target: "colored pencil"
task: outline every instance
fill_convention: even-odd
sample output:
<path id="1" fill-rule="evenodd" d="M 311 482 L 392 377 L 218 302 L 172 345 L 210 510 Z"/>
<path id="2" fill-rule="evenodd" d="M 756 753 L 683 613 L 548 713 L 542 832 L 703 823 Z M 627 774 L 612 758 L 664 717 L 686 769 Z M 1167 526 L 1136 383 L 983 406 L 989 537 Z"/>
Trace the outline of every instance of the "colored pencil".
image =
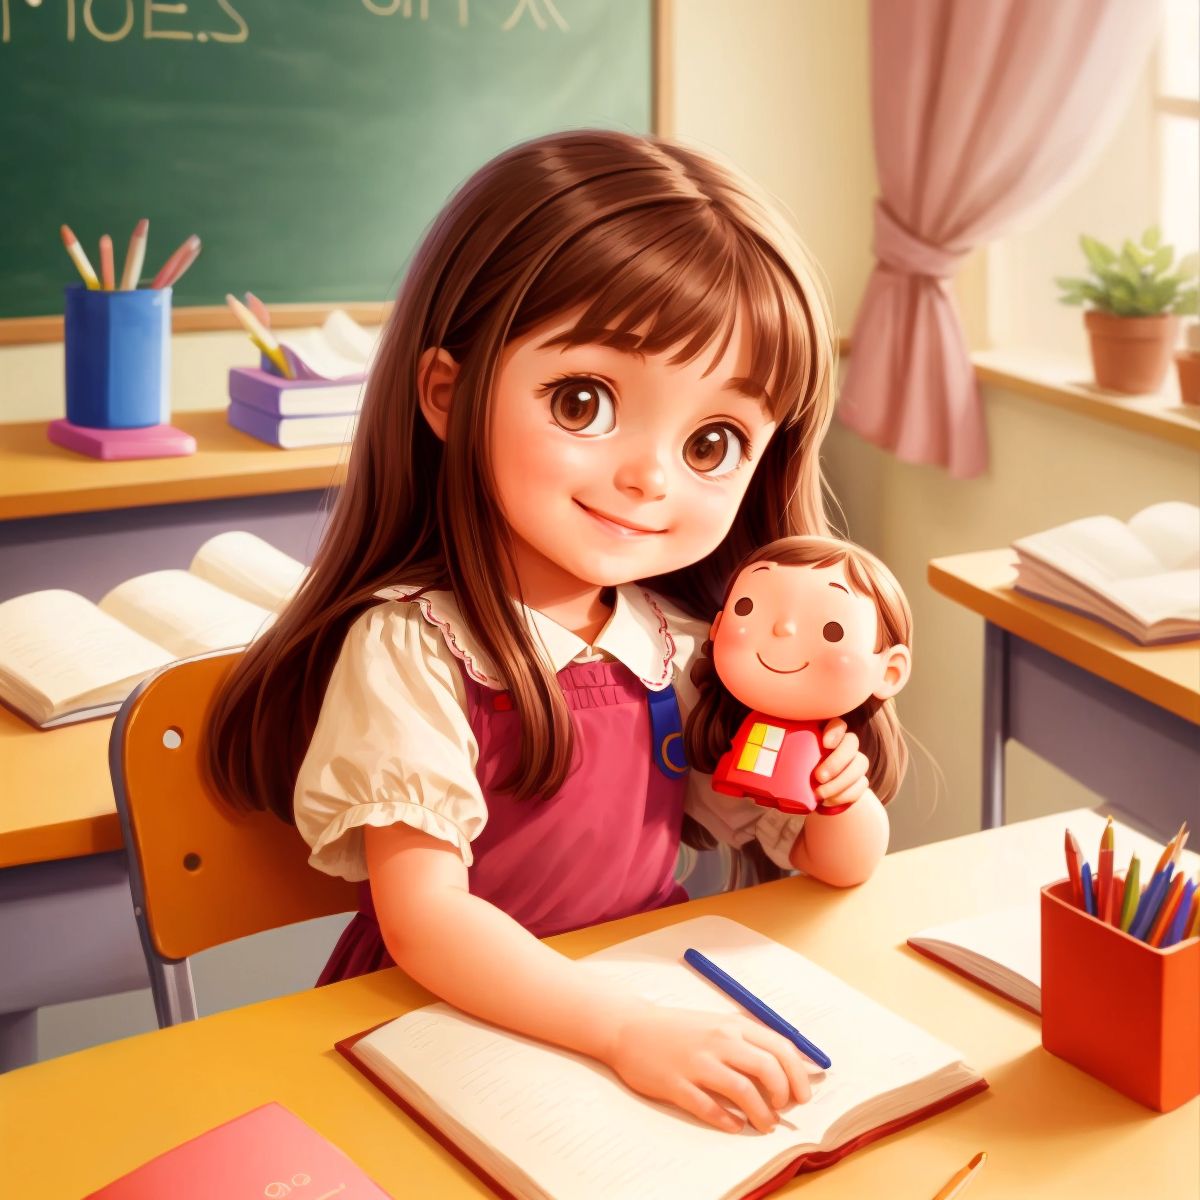
<path id="1" fill-rule="evenodd" d="M 1068 828 L 1065 834 L 1065 852 L 1073 899 L 1076 906 L 1080 908 L 1086 908 L 1082 889 L 1081 874 L 1082 854 L 1077 840 Z"/>
<path id="2" fill-rule="evenodd" d="M 1090 866 L 1086 861 L 1082 864 L 1081 872 L 1082 887 L 1085 905 L 1085 911 L 1090 915 L 1096 915 L 1096 903 Z"/>
<path id="3" fill-rule="evenodd" d="M 136 290 L 144 262 L 148 237 L 148 218 L 142 218 L 137 223 L 131 236 L 126 255 L 120 283 L 121 290 Z"/>
<path id="4" fill-rule="evenodd" d="M 68 225 L 64 224 L 60 228 L 60 236 L 66 249 L 88 290 L 100 290 L 100 283 L 92 266 L 75 235 Z"/>
<path id="5" fill-rule="evenodd" d="M 1101 840 L 1098 863 L 1098 881 L 1097 914 L 1102 923 L 1111 923 L 1112 910 L 1114 838 L 1113 820 L 1109 817 Z"/>
<path id="6" fill-rule="evenodd" d="M 180 264 L 185 262 L 189 266 L 199 252 L 200 240 L 196 235 L 191 235 L 177 248 L 160 269 L 154 278 L 150 286 L 155 289 L 167 286 L 181 273 Z"/>
<path id="7" fill-rule="evenodd" d="M 959 1196 L 969 1183 L 981 1169 L 986 1162 L 987 1158 L 986 1152 L 978 1152 L 968 1164 L 957 1172 L 935 1196 L 933 1200 L 951 1200 L 955 1197 Z"/>
<path id="8" fill-rule="evenodd" d="M 1199 886 L 1195 895 L 1194 893 L 1191 909 L 1191 913 L 1185 927 L 1184 938 L 1189 939 L 1195 937 L 1200 937 L 1200 888 Z"/>
<path id="9" fill-rule="evenodd" d="M 236 317 L 259 347 L 275 364 L 286 378 L 293 378 L 290 366 L 279 344 L 273 336 L 244 305 L 231 294 L 226 294 L 226 301 Z"/>
<path id="10" fill-rule="evenodd" d="M 1129 931 L 1132 936 L 1144 940 L 1155 919 L 1161 902 L 1169 887 L 1174 868 L 1169 861 L 1167 866 L 1153 877 L 1143 894 Z"/>
<path id="11" fill-rule="evenodd" d="M 1159 946 L 1166 931 L 1174 917 L 1182 896 L 1186 880 L 1184 874 L 1181 872 L 1176 874 L 1145 939 L 1149 945 Z"/>
<path id="12" fill-rule="evenodd" d="M 112 237 L 106 233 L 99 240 L 102 285 L 104 291 L 113 291 L 115 286 L 114 259 Z"/>
<path id="13" fill-rule="evenodd" d="M 1119 926 L 1123 931 L 1128 931 L 1135 912 L 1139 896 L 1139 884 L 1140 862 L 1136 853 L 1131 856 L 1130 864 L 1125 877 L 1123 900 L 1120 913 Z"/>
<path id="14" fill-rule="evenodd" d="M 1157 944 L 1164 948 L 1171 946 L 1180 941 L 1187 926 L 1193 903 L 1197 886 L 1196 881 L 1188 880 L 1185 885 L 1174 915 L 1166 929 L 1161 941 Z"/>
<path id="15" fill-rule="evenodd" d="M 244 295 L 246 305 L 265 328 L 271 328 L 271 319 L 269 309 L 254 293 L 247 291 Z"/>

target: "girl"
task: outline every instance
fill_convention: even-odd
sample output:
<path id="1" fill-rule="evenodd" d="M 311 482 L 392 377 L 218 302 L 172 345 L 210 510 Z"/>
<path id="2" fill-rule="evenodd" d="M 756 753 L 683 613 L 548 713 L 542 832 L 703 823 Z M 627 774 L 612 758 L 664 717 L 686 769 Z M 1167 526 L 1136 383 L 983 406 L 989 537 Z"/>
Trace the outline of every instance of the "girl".
<path id="1" fill-rule="evenodd" d="M 688 760 L 694 769 L 711 772 L 713 789 L 787 812 L 815 813 L 805 827 L 804 852 L 822 863 L 826 879 L 835 872 L 839 882 L 854 883 L 869 875 L 886 846 L 889 826 L 881 810 L 870 805 L 817 805 L 810 776 L 822 756 L 818 738 L 829 713 L 841 713 L 871 759 L 883 766 L 879 786 L 885 800 L 892 797 L 908 758 L 893 699 L 908 681 L 911 669 L 912 620 L 907 598 L 887 566 L 863 548 L 833 538 L 806 536 L 781 539 L 754 552 L 737 570 L 691 675 L 699 693 L 687 729 Z M 831 818 L 851 808 L 850 821 L 861 825 L 852 835 Z M 797 856 L 797 866 L 809 869 L 804 857 Z"/>
<path id="2" fill-rule="evenodd" d="M 503 153 L 465 182 L 430 229 L 403 283 L 371 373 L 346 478 L 314 564 L 298 596 L 244 657 L 213 712 L 208 763 L 214 787 L 244 807 L 269 808 L 301 830 L 316 868 L 370 885 L 320 982 L 396 963 L 435 994 L 478 1017 L 604 1061 L 631 1087 L 730 1131 L 744 1125 L 722 1099 L 768 1130 L 785 1104 L 811 1094 L 805 1063 L 792 1044 L 752 1019 L 670 1009 L 619 993 L 537 938 L 686 899 L 672 878 L 685 805 L 692 823 L 738 847 L 753 841 L 781 869 L 803 852 L 803 820 L 715 793 L 680 760 L 681 714 L 692 702 L 687 670 L 731 569 L 755 546 L 792 532 L 825 532 L 818 451 L 832 413 L 833 324 L 803 247 L 746 180 L 708 157 L 661 139 L 588 129 L 547 136 Z M 827 726 L 824 798 L 848 803 L 866 794 L 868 763 L 842 721 Z"/>

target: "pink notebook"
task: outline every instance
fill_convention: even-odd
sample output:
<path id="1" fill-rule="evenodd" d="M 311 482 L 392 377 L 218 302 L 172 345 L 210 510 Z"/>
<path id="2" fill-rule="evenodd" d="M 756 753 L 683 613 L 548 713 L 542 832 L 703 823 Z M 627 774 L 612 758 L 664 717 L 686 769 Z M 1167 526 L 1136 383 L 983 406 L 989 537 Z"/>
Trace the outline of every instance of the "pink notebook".
<path id="1" fill-rule="evenodd" d="M 171 1149 L 84 1199 L 91 1200 L 198 1200 L 238 1196 L 301 1200 L 393 1200 L 332 1143 L 280 1104 L 272 1102 L 244 1114 Z"/>

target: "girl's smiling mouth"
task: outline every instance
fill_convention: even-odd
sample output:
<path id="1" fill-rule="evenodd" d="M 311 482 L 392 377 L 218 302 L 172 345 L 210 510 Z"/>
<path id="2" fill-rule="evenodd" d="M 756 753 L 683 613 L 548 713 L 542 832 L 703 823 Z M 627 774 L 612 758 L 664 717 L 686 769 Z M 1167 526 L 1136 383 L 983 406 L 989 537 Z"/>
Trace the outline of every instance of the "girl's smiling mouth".
<path id="1" fill-rule="evenodd" d="M 666 530 L 647 528 L 600 513 L 575 498 L 574 502 L 586 513 L 612 532 L 624 537 L 643 535 L 665 534 Z"/>
<path id="2" fill-rule="evenodd" d="M 807 668 L 810 664 L 807 662 L 800 667 L 790 670 L 783 670 L 772 667 L 762 659 L 761 655 L 756 652 L 756 656 L 761 665 L 772 672 L 777 673 L 786 674 L 797 673 Z"/>

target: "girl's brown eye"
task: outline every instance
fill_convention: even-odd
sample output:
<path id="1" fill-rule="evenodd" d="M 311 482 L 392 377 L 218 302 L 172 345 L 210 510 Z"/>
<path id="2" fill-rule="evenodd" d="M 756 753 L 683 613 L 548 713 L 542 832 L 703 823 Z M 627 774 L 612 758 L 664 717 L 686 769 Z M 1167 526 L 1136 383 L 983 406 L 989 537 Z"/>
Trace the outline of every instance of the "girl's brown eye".
<path id="1" fill-rule="evenodd" d="M 747 597 L 742 597 L 737 600 L 734 606 L 735 615 L 746 616 L 752 611 L 754 606 L 752 600 Z"/>
<path id="2" fill-rule="evenodd" d="M 563 383 L 554 389 L 550 404 L 551 416 L 560 427 L 570 432 L 590 436 L 611 432 L 615 425 L 615 404 L 607 388 L 597 381 L 589 379 L 573 379 Z"/>
<path id="3" fill-rule="evenodd" d="M 844 635 L 844 629 L 838 622 L 827 622 L 823 628 L 823 635 L 825 639 L 830 642 L 836 642 L 841 640 Z"/>
<path id="4" fill-rule="evenodd" d="M 746 444 L 745 437 L 737 429 L 725 424 L 711 424 L 701 428 L 688 439 L 683 451 L 684 460 L 690 468 L 711 478 L 728 474 L 739 466 L 745 454 Z"/>

